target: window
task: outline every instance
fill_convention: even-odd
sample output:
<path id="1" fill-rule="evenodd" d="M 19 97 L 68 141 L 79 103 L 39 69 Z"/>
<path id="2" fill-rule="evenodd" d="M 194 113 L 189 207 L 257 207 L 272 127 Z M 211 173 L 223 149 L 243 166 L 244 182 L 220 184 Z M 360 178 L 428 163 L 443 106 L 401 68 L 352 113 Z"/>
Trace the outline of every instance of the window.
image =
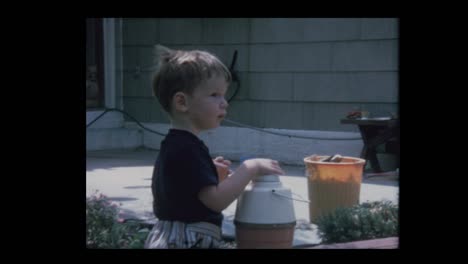
<path id="1" fill-rule="evenodd" d="M 88 18 L 86 21 L 86 107 L 87 109 L 104 107 L 104 70 L 103 29 L 103 19 L 99 18 Z"/>

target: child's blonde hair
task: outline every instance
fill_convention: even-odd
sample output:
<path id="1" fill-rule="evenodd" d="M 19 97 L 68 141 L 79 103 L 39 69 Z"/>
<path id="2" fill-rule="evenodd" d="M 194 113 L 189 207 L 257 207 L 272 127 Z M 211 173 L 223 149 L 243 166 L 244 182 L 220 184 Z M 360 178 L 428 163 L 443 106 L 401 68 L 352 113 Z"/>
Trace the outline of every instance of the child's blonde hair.
<path id="1" fill-rule="evenodd" d="M 206 51 L 194 50 L 190 51 L 176 50 L 169 49 L 160 45 L 156 45 L 156 55 L 159 62 L 159 66 L 154 76 L 152 86 L 154 94 L 165 111 L 171 114 L 171 103 L 173 95 L 180 91 L 191 95 L 196 87 L 203 81 L 209 80 L 212 76 L 221 76 L 225 78 L 226 82 L 230 83 L 232 78 L 229 69 L 215 56 Z"/>

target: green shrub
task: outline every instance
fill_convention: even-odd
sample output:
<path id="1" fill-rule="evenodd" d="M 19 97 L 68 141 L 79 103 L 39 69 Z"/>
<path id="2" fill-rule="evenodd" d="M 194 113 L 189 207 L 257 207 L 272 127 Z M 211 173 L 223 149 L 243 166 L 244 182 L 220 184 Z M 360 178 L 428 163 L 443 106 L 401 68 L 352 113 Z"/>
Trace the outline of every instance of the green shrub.
<path id="1" fill-rule="evenodd" d="M 88 248 L 143 248 L 144 242 L 149 232 L 148 228 L 142 228 L 138 222 L 123 222 L 123 219 L 118 219 L 118 209 L 117 205 L 110 202 L 105 195 L 100 194 L 100 195 L 95 194 L 86 198 L 86 244 Z"/>
<path id="2" fill-rule="evenodd" d="M 322 216 L 317 220 L 318 232 L 324 244 L 364 240 L 389 237 L 398 235 L 398 207 L 389 201 L 379 201 L 360 204 L 350 208 L 338 208 L 332 213 Z"/>

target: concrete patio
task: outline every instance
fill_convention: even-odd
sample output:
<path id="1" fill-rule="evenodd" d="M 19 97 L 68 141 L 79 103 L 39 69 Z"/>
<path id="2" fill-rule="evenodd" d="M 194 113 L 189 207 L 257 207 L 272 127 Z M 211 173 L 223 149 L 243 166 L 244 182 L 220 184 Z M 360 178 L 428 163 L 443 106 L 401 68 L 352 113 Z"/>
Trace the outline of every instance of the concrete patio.
<path id="1" fill-rule="evenodd" d="M 155 220 L 152 210 L 151 179 L 154 161 L 157 156 L 157 151 L 146 149 L 126 149 L 124 150 L 110 150 L 88 151 L 86 158 L 86 195 L 89 196 L 96 191 L 105 195 L 111 200 L 118 203 L 122 211 L 121 217 L 125 219 L 139 219 L 152 224 Z M 361 187 L 360 202 L 372 201 L 389 200 L 398 204 L 398 196 L 399 190 L 398 175 L 392 174 L 382 177 L 373 177 L 367 178 L 365 173 Z M 317 226 L 309 223 L 309 208 L 307 203 L 299 201 L 294 201 L 294 206 L 297 222 L 293 245 L 316 244 L 321 242 L 317 232 Z M 298 196 L 308 200 L 307 179 L 305 175 L 305 166 L 295 166 L 281 165 L 287 175 L 279 177 L 282 183 Z M 236 200 L 229 207 L 224 210 L 223 235 L 228 238 L 234 238 L 234 228 L 233 221 L 235 214 Z M 234 161 L 230 168 L 234 169 L 240 164 Z"/>

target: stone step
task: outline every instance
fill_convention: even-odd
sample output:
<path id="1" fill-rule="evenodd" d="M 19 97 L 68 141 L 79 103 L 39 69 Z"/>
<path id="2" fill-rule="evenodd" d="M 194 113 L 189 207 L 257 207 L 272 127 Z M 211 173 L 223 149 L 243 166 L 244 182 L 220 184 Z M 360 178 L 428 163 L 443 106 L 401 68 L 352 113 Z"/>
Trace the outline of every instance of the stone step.
<path id="1" fill-rule="evenodd" d="M 140 129 L 132 128 L 88 128 L 86 131 L 86 151 L 95 150 L 118 149 L 123 149 L 127 148 L 129 149 L 143 146 L 143 135 Z"/>

